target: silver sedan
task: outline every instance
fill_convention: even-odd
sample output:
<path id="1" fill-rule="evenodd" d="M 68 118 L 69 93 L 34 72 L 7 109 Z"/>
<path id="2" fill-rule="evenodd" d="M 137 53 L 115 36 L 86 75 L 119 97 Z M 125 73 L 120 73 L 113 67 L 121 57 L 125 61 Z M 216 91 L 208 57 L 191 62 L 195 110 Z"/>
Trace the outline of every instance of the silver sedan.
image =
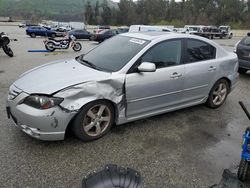
<path id="1" fill-rule="evenodd" d="M 228 95 L 236 85 L 238 74 L 238 60 L 236 55 L 225 51 L 222 47 L 211 41 L 201 37 L 183 34 L 147 32 L 149 33 L 127 33 L 111 38 L 88 53 L 70 60 L 58 61 L 35 68 L 23 74 L 10 86 L 7 102 L 7 115 L 14 120 L 16 126 L 32 137 L 43 140 L 63 140 L 67 130 L 72 130 L 76 137 L 84 141 L 96 140 L 106 134 L 114 124 L 121 124 L 132 121 L 203 103 L 212 108 L 220 107 L 225 101 Z"/>

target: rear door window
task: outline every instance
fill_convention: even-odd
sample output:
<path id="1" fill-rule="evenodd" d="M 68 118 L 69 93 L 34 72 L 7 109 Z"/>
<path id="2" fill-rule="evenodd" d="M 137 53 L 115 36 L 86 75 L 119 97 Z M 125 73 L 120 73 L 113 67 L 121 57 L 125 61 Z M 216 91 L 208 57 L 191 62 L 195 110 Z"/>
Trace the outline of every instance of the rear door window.
<path id="1" fill-rule="evenodd" d="M 243 38 L 241 42 L 244 46 L 245 45 L 250 46 L 250 37 L 246 36 L 248 37 Z"/>
<path id="2" fill-rule="evenodd" d="M 188 39 L 187 41 L 186 54 L 186 58 L 185 62 L 187 63 L 191 63 L 195 62 L 204 61 L 212 59 L 215 59 L 216 55 L 216 48 L 213 46 L 205 42 L 199 40 L 193 39 Z"/>

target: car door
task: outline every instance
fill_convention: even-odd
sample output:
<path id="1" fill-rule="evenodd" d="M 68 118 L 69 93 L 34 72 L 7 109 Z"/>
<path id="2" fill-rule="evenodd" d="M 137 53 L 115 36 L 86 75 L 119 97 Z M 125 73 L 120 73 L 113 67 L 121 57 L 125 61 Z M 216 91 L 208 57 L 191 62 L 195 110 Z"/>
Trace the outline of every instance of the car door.
<path id="1" fill-rule="evenodd" d="M 136 63 L 126 76 L 126 85 L 127 115 L 128 119 L 145 114 L 155 113 L 159 110 L 164 110 L 167 108 L 173 108 L 181 103 L 184 77 L 184 66 L 182 63 L 182 45 L 183 43 L 181 39 L 175 40 L 170 40 L 159 43 L 155 45 L 146 52 Z M 143 72 L 139 73 L 136 68 L 143 62 L 148 62 L 155 63 L 156 67 L 157 68 L 155 72 Z"/>
<path id="2" fill-rule="evenodd" d="M 34 33 L 39 36 L 41 36 L 41 32 L 40 27 L 37 27 L 34 29 Z"/>
<path id="3" fill-rule="evenodd" d="M 83 37 L 83 32 L 80 30 L 74 30 L 72 33 L 72 35 L 76 37 L 78 39 L 82 39 Z"/>
<path id="4" fill-rule="evenodd" d="M 46 29 L 42 27 L 40 29 L 40 35 L 43 36 L 47 36 L 47 34 L 48 34 Z"/>
<path id="5" fill-rule="evenodd" d="M 111 30 L 107 32 L 107 39 L 112 37 L 114 34 L 112 30 Z"/>
<path id="6" fill-rule="evenodd" d="M 183 99 L 185 103 L 195 103 L 200 101 L 204 99 L 209 93 L 210 89 L 216 80 L 216 76 L 218 68 L 218 63 L 216 59 L 216 48 L 213 46 L 203 41 L 195 39 L 187 39 L 185 47 L 185 56 L 184 60 L 185 64 L 185 77 L 184 84 Z"/>

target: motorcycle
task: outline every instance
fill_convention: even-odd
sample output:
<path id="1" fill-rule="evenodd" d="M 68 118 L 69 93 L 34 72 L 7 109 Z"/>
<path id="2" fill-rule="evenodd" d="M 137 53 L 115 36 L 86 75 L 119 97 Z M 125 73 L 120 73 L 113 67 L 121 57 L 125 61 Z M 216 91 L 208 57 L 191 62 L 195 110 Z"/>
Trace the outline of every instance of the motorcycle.
<path id="1" fill-rule="evenodd" d="M 81 51 L 82 47 L 82 45 L 78 42 L 76 42 L 76 38 L 72 35 L 67 38 L 62 39 L 58 40 L 57 40 L 53 38 L 47 38 L 49 39 L 44 41 L 45 47 L 47 50 L 52 52 L 56 50 L 57 49 L 67 49 L 71 46 L 74 51 L 77 52 Z"/>
<path id="2" fill-rule="evenodd" d="M 12 50 L 9 45 L 10 41 L 9 37 L 3 32 L 1 32 L 0 35 L 0 48 L 2 48 L 5 53 L 10 57 L 13 57 L 14 55 L 13 51 Z"/>

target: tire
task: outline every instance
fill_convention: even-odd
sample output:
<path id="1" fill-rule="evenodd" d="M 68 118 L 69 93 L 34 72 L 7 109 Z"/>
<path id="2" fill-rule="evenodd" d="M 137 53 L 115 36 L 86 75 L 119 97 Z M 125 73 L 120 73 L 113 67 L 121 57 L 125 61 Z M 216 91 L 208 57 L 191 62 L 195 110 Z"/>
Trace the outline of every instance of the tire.
<path id="1" fill-rule="evenodd" d="M 245 74 L 248 70 L 244 68 L 239 68 L 238 71 L 240 74 Z"/>
<path id="2" fill-rule="evenodd" d="M 207 106 L 214 109 L 219 107 L 224 104 L 225 101 L 229 93 L 229 83 L 224 79 L 220 79 L 215 83 L 210 92 L 207 100 L 206 103 Z"/>
<path id="3" fill-rule="evenodd" d="M 51 52 L 55 51 L 55 48 L 53 46 L 53 42 L 47 42 L 47 44 L 45 44 L 46 51 L 47 50 Z"/>
<path id="4" fill-rule="evenodd" d="M 76 42 L 72 48 L 75 52 L 77 52 L 81 51 L 82 47 L 82 45 L 78 42 Z"/>
<path id="5" fill-rule="evenodd" d="M 14 54 L 11 48 L 7 46 L 3 46 L 3 50 L 6 54 L 7 55 L 10 57 L 13 57 L 14 55 Z"/>
<path id="6" fill-rule="evenodd" d="M 232 39 L 233 35 L 231 33 L 229 36 L 229 39 Z"/>
<path id="7" fill-rule="evenodd" d="M 213 35 L 209 35 L 208 37 L 211 41 L 213 39 Z"/>
<path id="8" fill-rule="evenodd" d="M 82 188 L 132 188 L 143 188 L 143 182 L 140 173 L 132 169 L 120 167 L 116 165 L 106 165 L 102 171 L 96 172 L 85 177 L 82 182 Z"/>
<path id="9" fill-rule="evenodd" d="M 112 104 L 106 101 L 102 100 L 96 100 L 98 101 L 91 102 L 84 106 L 80 112 L 78 114 L 74 120 L 72 126 L 72 130 L 75 136 L 81 140 L 84 141 L 92 141 L 100 138 L 106 134 L 110 129 L 114 122 L 114 109 Z M 100 119 L 105 118 L 105 121 Z"/>
<path id="10" fill-rule="evenodd" d="M 32 33 L 30 34 L 31 38 L 36 38 L 36 34 L 34 33 Z"/>
<path id="11" fill-rule="evenodd" d="M 239 180 L 243 181 L 241 182 L 249 181 L 250 179 L 250 167 L 249 162 L 243 159 L 241 159 L 241 160 L 237 174 Z"/>
<path id="12" fill-rule="evenodd" d="M 55 34 L 51 34 L 51 37 L 54 38 L 57 36 Z"/>

